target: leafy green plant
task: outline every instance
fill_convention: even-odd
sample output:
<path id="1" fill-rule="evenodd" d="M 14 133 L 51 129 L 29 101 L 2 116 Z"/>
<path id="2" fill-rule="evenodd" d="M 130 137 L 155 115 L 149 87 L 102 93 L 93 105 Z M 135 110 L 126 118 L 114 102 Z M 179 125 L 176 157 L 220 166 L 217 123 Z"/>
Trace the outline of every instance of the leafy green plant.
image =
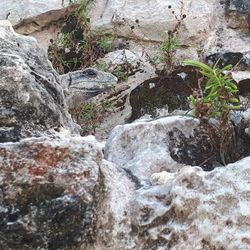
<path id="1" fill-rule="evenodd" d="M 232 162 L 239 158 L 239 154 L 237 148 L 235 131 L 229 117 L 230 111 L 240 109 L 240 102 L 237 95 L 238 91 L 238 88 L 231 78 L 232 66 L 229 65 L 221 69 L 215 66 L 211 67 L 203 63 L 192 60 L 186 60 L 183 64 L 192 66 L 198 69 L 202 76 L 202 77 L 198 83 L 198 87 L 189 98 L 191 108 L 194 109 L 194 114 L 201 122 L 201 127 L 205 129 L 211 145 L 211 150 L 217 155 L 217 159 L 223 164 L 225 165 L 230 162 Z M 220 124 L 213 123 L 210 118 L 215 118 Z"/>
<path id="2" fill-rule="evenodd" d="M 110 35 L 104 34 L 106 35 L 101 35 L 97 42 L 97 43 L 103 52 L 106 53 L 110 52 L 112 49 L 112 36 Z"/>
<path id="3" fill-rule="evenodd" d="M 200 62 L 192 60 L 184 61 L 184 64 L 196 67 L 200 72 L 207 80 L 204 90 L 199 85 L 197 90 L 194 94 L 189 97 L 190 103 L 192 107 L 195 111 L 195 115 L 202 120 L 207 120 L 210 118 L 215 118 L 224 124 L 228 122 L 228 115 L 231 110 L 236 110 L 240 108 L 240 103 L 238 97 L 237 98 L 238 89 L 237 85 L 232 81 L 231 74 L 232 67 L 233 66 L 229 65 L 221 69 L 216 67 L 216 65 L 212 67 Z"/>
<path id="4" fill-rule="evenodd" d="M 174 62 L 174 56 L 176 52 L 176 51 L 180 46 L 180 42 L 177 33 L 173 33 L 172 35 L 171 30 L 168 34 L 167 38 L 163 41 L 160 47 L 160 61 L 165 63 L 166 65 L 172 69 Z"/>
<path id="5" fill-rule="evenodd" d="M 49 58 L 56 69 L 59 73 L 63 74 L 72 71 L 89 67 L 99 58 L 103 56 L 106 53 L 112 51 L 112 35 L 104 33 L 99 30 L 91 30 L 89 12 L 95 1 L 96 0 L 70 0 L 71 9 L 65 12 L 65 21 L 63 26 L 59 35 L 55 41 L 52 40 L 49 49 Z"/>
<path id="6" fill-rule="evenodd" d="M 165 63 L 165 68 L 164 66 L 165 71 L 169 72 L 172 71 L 176 63 L 175 55 L 177 51 L 177 50 L 181 45 L 179 36 L 180 34 L 180 30 L 183 23 L 183 21 L 186 17 L 186 14 L 182 13 L 184 12 L 184 1 L 180 1 L 180 9 L 179 14 L 175 14 L 177 13 L 173 10 L 171 5 L 168 6 L 169 10 L 170 9 L 176 20 L 176 23 L 173 29 L 168 31 L 165 40 L 161 43 L 160 47 L 159 56 L 159 60 L 164 63 Z"/>

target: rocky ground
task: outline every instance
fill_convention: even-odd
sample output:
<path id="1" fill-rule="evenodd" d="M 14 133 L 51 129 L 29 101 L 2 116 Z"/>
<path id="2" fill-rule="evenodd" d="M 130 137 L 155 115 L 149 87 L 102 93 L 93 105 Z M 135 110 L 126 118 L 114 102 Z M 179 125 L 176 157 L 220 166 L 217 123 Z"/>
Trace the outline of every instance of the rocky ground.
<path id="1" fill-rule="evenodd" d="M 0 201 L 0 249 L 73 249 L 96 250 L 245 250 L 250 249 L 250 111 L 249 107 L 250 89 L 250 5 L 248 0 L 185 0 L 151 1 L 99 0 L 89 10 L 90 19 L 82 17 L 91 27 L 107 34 L 112 33 L 112 51 L 106 51 L 109 45 L 98 32 L 95 36 L 78 27 L 71 15 L 82 5 L 59 0 L 48 1 L 2 0 L 0 4 Z M 235 66 L 232 76 L 239 89 L 239 95 L 242 105 L 241 109 L 231 113 L 233 145 L 227 143 L 226 152 L 219 152 L 222 162 L 218 159 L 207 132 L 200 120 L 190 115 L 188 97 L 199 82 L 200 77 L 192 67 L 182 67 L 183 59 L 198 59 L 211 64 L 216 63 L 220 66 L 231 64 Z M 166 32 L 178 28 L 178 45 L 174 54 L 174 61 L 167 65 L 154 58 L 166 36 Z M 82 59 L 69 65 L 64 62 L 52 61 L 62 56 Z M 86 54 L 81 41 L 88 41 L 88 34 L 92 40 L 90 51 L 93 58 Z M 59 36 L 64 37 L 64 48 L 52 49 Z M 71 38 L 65 41 L 65 29 L 69 29 L 69 24 L 75 26 Z"/>

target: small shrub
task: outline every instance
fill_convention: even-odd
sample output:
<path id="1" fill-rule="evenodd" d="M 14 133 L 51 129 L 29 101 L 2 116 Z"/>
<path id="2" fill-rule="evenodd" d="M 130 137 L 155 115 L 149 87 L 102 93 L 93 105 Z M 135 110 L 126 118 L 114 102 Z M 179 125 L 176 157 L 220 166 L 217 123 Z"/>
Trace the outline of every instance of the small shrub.
<path id="1" fill-rule="evenodd" d="M 189 60 L 184 62 L 184 64 L 196 67 L 200 72 L 203 76 L 207 78 L 207 80 L 204 90 L 200 85 L 194 94 L 189 97 L 190 103 L 195 112 L 195 116 L 196 116 L 203 121 L 211 118 L 215 118 L 219 120 L 222 125 L 228 123 L 229 115 L 230 110 L 236 110 L 240 108 L 239 101 L 238 96 L 237 98 L 238 89 L 237 85 L 232 81 L 231 74 L 232 67 L 233 66 L 229 65 L 221 69 L 214 66 L 213 68 L 203 63 L 197 61 Z M 229 71 L 228 74 L 224 72 Z"/>
<path id="2" fill-rule="evenodd" d="M 170 72 L 172 71 L 176 63 L 175 55 L 178 48 L 181 46 L 179 37 L 181 25 L 183 24 L 183 20 L 186 18 L 186 14 L 182 13 L 184 12 L 184 2 L 182 1 L 179 3 L 181 4 L 180 9 L 180 13 L 177 15 L 173 9 L 172 11 L 172 7 L 173 6 L 169 5 L 169 9 L 174 16 L 176 20 L 176 22 L 175 27 L 171 30 L 168 31 L 165 40 L 161 43 L 160 48 L 159 58 L 161 62 L 165 63 L 165 68 L 164 66 L 165 71 Z"/>
<path id="3" fill-rule="evenodd" d="M 211 145 L 211 149 L 217 154 L 217 158 L 222 164 L 226 165 L 226 164 L 234 161 L 239 158 L 237 147 L 235 131 L 229 117 L 230 111 L 240 109 L 240 102 L 237 95 L 238 91 L 238 86 L 232 81 L 231 74 L 232 66 L 229 65 L 221 69 L 216 67 L 216 65 L 212 67 L 197 61 L 189 60 L 184 62 L 184 64 L 196 67 L 202 75 L 202 77 L 198 84 L 198 88 L 193 91 L 193 95 L 189 96 L 190 105 L 194 112 L 195 116 L 201 121 L 201 125 L 207 133 Z M 211 118 L 215 119 L 220 123 L 211 122 Z M 204 86 L 201 85 L 205 80 L 206 82 Z"/>
<path id="4" fill-rule="evenodd" d="M 49 57 L 55 69 L 61 74 L 63 74 L 88 67 L 95 63 L 96 60 L 112 50 L 112 36 L 109 34 L 105 34 L 100 31 L 96 31 L 91 29 L 89 13 L 90 8 L 94 5 L 94 0 L 70 0 L 70 4 L 72 5 L 72 9 L 69 13 L 65 12 L 66 16 L 65 21 L 60 33 L 55 41 L 51 41 L 51 44 L 48 51 Z"/>

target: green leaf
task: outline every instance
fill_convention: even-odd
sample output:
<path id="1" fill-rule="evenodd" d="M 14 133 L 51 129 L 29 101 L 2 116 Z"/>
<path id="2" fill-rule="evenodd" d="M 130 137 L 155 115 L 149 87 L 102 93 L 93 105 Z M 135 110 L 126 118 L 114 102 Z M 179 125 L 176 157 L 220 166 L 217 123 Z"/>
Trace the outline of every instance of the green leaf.
<path id="1" fill-rule="evenodd" d="M 239 103 L 239 100 L 236 98 L 230 98 L 229 101 L 231 103 Z"/>
<path id="2" fill-rule="evenodd" d="M 232 64 L 228 65 L 223 68 L 222 67 L 222 71 L 227 71 L 232 70 L 233 66 L 231 65 Z"/>
<path id="3" fill-rule="evenodd" d="M 184 65 L 188 65 L 193 66 L 206 71 L 209 72 L 213 72 L 213 69 L 207 65 L 203 63 L 193 60 L 186 60 L 182 63 L 184 63 Z"/>
<path id="4" fill-rule="evenodd" d="M 242 107 L 239 105 L 235 106 L 227 106 L 228 109 L 233 110 L 238 110 Z"/>

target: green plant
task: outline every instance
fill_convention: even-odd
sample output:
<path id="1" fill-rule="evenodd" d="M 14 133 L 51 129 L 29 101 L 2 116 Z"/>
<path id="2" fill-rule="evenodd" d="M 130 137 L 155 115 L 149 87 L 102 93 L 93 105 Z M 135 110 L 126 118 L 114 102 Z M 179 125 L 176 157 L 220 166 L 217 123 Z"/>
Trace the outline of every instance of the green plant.
<path id="1" fill-rule="evenodd" d="M 94 118 L 97 112 L 97 107 L 95 103 L 88 102 L 83 104 L 82 103 L 81 109 L 81 113 L 79 115 L 79 119 L 83 121 L 88 121 Z"/>
<path id="2" fill-rule="evenodd" d="M 118 81 L 127 81 L 128 79 L 128 75 L 127 71 L 123 71 L 125 70 L 121 67 L 116 68 L 112 73 L 118 78 Z"/>
<path id="3" fill-rule="evenodd" d="M 237 98 L 238 89 L 237 85 L 232 81 L 231 74 L 232 67 L 233 66 L 229 65 L 221 69 L 215 66 L 211 67 L 203 63 L 197 61 L 191 60 L 186 60 L 184 64 L 196 67 L 200 72 L 207 80 L 204 90 L 199 85 L 197 90 L 194 94 L 189 97 L 190 103 L 195 112 L 195 115 L 203 121 L 211 118 L 215 118 L 219 120 L 222 125 L 228 122 L 228 118 L 230 110 L 236 110 L 240 108 L 239 101 L 238 96 Z"/>
<path id="4" fill-rule="evenodd" d="M 186 18 L 186 14 L 183 14 L 184 8 L 184 3 L 185 2 L 181 1 L 180 12 L 178 15 L 173 10 L 172 13 L 176 19 L 176 23 L 173 29 L 168 31 L 165 40 L 161 43 L 160 48 L 159 58 L 161 62 L 165 63 L 165 68 L 164 66 L 165 71 L 169 72 L 172 71 L 176 63 L 175 56 L 177 49 L 181 46 L 179 37 L 180 33 L 180 29 L 184 19 Z M 168 6 L 171 11 L 172 7 L 170 4 L 169 6 Z"/>
<path id="5" fill-rule="evenodd" d="M 97 43 L 103 52 L 106 53 L 110 52 L 112 49 L 112 36 L 108 34 L 103 34 L 105 35 L 101 35 L 97 42 Z"/>
<path id="6" fill-rule="evenodd" d="M 101 57 L 106 53 L 112 51 L 112 41 L 113 39 L 111 34 L 103 33 L 103 31 L 91 29 L 90 21 L 89 12 L 91 8 L 95 2 L 95 0 L 70 0 L 68 4 L 73 5 L 65 13 L 65 20 L 61 32 L 55 41 L 51 41 L 51 45 L 49 48 L 49 58 L 56 69 L 62 74 L 72 71 L 89 67 L 94 64 L 97 59 Z"/>
<path id="7" fill-rule="evenodd" d="M 96 103 L 92 102 L 88 102 L 82 103 L 77 107 L 73 109 L 70 110 L 70 112 L 74 118 L 81 127 L 81 135 L 85 136 L 86 135 L 90 134 L 94 134 L 96 129 L 98 128 L 105 118 L 109 113 L 114 112 L 114 109 L 112 101 L 107 99 L 102 100 Z"/>
<path id="8" fill-rule="evenodd" d="M 238 91 L 238 88 L 231 78 L 232 66 L 229 65 L 221 69 L 215 65 L 212 67 L 200 62 L 192 60 L 186 60 L 183 64 L 192 66 L 198 69 L 202 76 L 198 83 L 198 88 L 193 91 L 193 95 L 189 96 L 190 105 L 194 112 L 195 116 L 200 120 L 202 129 L 203 127 L 207 134 L 212 148 L 220 162 L 224 164 L 231 162 L 238 158 L 239 156 L 236 143 L 236 136 L 235 131 L 229 117 L 230 111 L 240 109 L 240 102 L 237 95 Z M 219 124 L 212 122 L 210 118 L 216 119 L 219 123 Z"/>

